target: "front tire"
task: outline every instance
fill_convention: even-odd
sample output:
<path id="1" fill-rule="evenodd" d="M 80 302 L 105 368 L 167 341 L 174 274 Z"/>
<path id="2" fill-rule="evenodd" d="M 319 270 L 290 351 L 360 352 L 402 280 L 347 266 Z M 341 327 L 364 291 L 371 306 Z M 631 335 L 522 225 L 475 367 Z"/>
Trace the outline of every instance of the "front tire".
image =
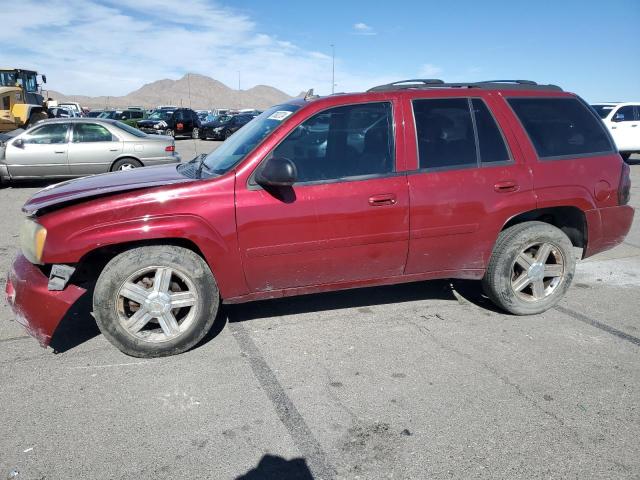
<path id="1" fill-rule="evenodd" d="M 148 358 L 166 356 L 182 353 L 192 348 L 207 334 L 215 320 L 220 302 L 218 287 L 211 271 L 203 259 L 191 250 L 174 246 L 147 246 L 129 250 L 113 258 L 106 266 L 97 280 L 93 300 L 96 321 L 103 335 L 122 352 L 133 357 Z"/>
<path id="2" fill-rule="evenodd" d="M 501 232 L 496 243 L 486 272 L 482 281 L 485 292 L 496 305 L 510 313 L 518 315 L 528 315 L 544 312 L 557 303 L 567 291 L 573 279 L 576 263 L 571 242 L 564 232 L 552 225 L 542 222 L 533 221 L 515 225 Z"/>
<path id="3" fill-rule="evenodd" d="M 200 135 L 199 129 L 197 128 L 193 128 L 191 136 L 192 136 L 192 139 L 198 139 Z"/>

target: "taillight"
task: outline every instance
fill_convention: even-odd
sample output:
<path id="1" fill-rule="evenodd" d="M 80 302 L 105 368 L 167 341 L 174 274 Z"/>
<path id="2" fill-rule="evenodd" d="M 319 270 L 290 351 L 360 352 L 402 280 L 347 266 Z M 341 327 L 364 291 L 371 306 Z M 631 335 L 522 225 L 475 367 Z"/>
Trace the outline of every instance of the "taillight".
<path id="1" fill-rule="evenodd" d="M 165 146 L 165 151 L 168 152 L 174 152 L 175 150 L 175 145 L 171 145 L 166 147 Z"/>
<path id="2" fill-rule="evenodd" d="M 622 167 L 622 171 L 618 188 L 618 201 L 619 205 L 625 205 L 629 203 L 630 199 L 631 184 L 630 173 L 630 168 L 628 164 L 624 162 Z"/>

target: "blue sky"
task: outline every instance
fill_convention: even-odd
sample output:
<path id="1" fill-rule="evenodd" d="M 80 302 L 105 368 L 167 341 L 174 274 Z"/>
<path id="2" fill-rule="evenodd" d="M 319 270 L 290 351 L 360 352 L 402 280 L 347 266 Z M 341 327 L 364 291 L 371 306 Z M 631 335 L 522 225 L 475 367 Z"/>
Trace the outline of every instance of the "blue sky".
<path id="1" fill-rule="evenodd" d="M 385 2 L 331 0 L 307 5 L 303 2 L 239 0 L 232 2 L 197 0 L 25 0 L 8 5 L 0 35 L 0 63 L 28 66 L 48 73 L 49 87 L 69 94 L 121 95 L 159 78 L 178 78 L 187 72 L 207 74 L 237 89 L 237 77 L 240 70 L 243 89 L 258 84 L 271 84 L 293 95 L 312 86 L 321 94 L 331 90 L 331 43 L 336 44 L 336 91 L 362 90 L 379 83 L 410 77 L 442 78 L 449 81 L 518 78 L 555 83 L 590 100 L 640 100 L 640 43 L 636 34 L 640 21 L 640 0 L 526 2 L 470 1 L 444 2 L 419 1 Z"/>

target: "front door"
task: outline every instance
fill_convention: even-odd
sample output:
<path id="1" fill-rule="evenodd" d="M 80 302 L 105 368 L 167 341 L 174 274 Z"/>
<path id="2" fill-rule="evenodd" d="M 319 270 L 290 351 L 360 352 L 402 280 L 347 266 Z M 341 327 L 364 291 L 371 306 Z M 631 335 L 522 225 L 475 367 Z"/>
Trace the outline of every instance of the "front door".
<path id="1" fill-rule="evenodd" d="M 640 150 L 640 119 L 636 115 L 636 108 L 631 105 L 619 107 L 613 114 L 609 123 L 608 121 L 608 126 L 611 132 L 617 147 L 620 152 Z"/>
<path id="2" fill-rule="evenodd" d="M 68 147 L 68 123 L 48 123 L 29 131 L 8 143 L 5 154 L 8 171 L 12 177 L 33 177 L 66 176 L 70 175 L 67 159 Z M 18 140 L 22 141 L 21 145 Z"/>
<path id="3" fill-rule="evenodd" d="M 264 189 L 251 180 L 246 184 L 236 186 L 237 221 L 239 241 L 245 274 L 250 290 L 254 292 L 295 287 L 349 282 L 398 276 L 403 272 L 408 248 L 409 204 L 406 177 L 396 169 L 396 138 L 401 138 L 400 127 L 395 132 L 392 101 L 336 107 L 317 113 L 294 129 L 268 156 L 284 157 L 293 161 L 297 169 L 298 181 L 294 186 Z"/>
<path id="4" fill-rule="evenodd" d="M 79 176 L 108 172 L 112 164 L 122 151 L 123 147 L 123 143 L 117 136 L 113 134 L 104 126 L 97 123 L 79 123 L 74 124 L 68 155 L 71 174 Z"/>

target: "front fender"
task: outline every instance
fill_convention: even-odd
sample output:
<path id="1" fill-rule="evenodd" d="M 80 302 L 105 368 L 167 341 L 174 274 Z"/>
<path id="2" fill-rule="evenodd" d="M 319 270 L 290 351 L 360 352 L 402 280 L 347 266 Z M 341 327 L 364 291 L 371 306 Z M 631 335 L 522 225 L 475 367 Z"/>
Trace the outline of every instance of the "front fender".
<path id="1" fill-rule="evenodd" d="M 238 292 L 246 293 L 247 289 L 237 248 L 231 248 L 235 243 L 235 236 L 231 239 L 225 238 L 207 222 L 199 216 L 187 214 L 172 214 L 170 215 L 146 216 L 128 220 L 102 223 L 76 231 L 65 237 L 47 240 L 42 262 L 47 264 L 62 263 L 72 264 L 80 262 L 83 257 L 99 248 L 134 242 L 176 239 L 187 239 L 198 247 L 203 254 L 215 277 L 222 297 L 237 296 Z"/>

